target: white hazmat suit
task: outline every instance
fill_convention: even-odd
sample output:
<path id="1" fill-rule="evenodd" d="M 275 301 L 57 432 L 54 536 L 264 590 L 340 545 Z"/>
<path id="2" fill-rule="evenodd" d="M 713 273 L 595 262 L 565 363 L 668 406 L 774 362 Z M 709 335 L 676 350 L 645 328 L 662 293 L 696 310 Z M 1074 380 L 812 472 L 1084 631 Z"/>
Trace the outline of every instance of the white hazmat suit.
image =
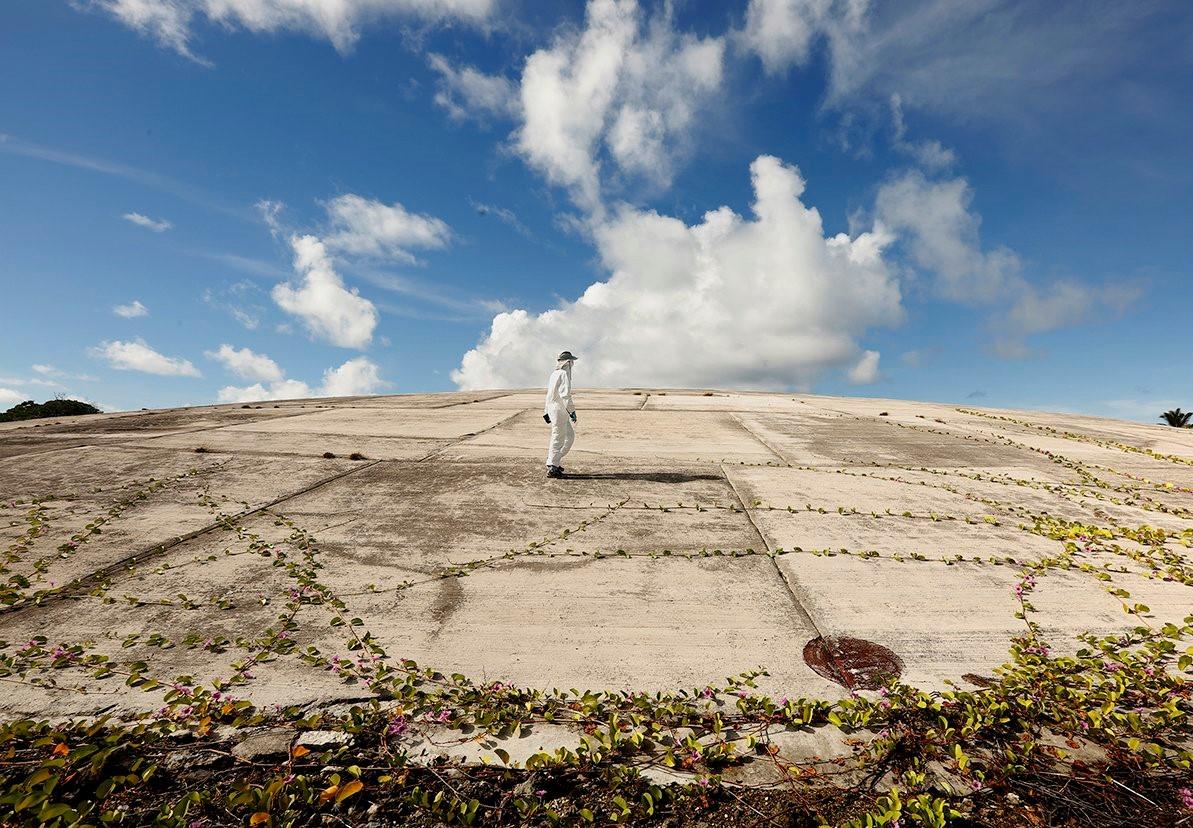
<path id="1" fill-rule="evenodd" d="M 548 380 L 544 414 L 550 418 L 551 434 L 546 463 L 548 467 L 561 467 L 563 458 L 571 448 L 575 438 L 575 432 L 571 419 L 576 411 L 572 400 L 571 379 L 572 360 L 560 360 Z"/>

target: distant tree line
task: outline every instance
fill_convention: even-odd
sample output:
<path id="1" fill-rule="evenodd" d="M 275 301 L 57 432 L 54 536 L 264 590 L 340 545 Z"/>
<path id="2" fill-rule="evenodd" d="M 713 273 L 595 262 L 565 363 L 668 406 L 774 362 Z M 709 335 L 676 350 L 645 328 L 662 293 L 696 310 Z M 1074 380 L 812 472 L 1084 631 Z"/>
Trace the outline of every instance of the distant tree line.
<path id="1" fill-rule="evenodd" d="M 100 409 L 93 405 L 79 400 L 55 398 L 39 404 L 32 400 L 22 402 L 0 414 L 0 422 L 88 414 L 100 413 Z"/>

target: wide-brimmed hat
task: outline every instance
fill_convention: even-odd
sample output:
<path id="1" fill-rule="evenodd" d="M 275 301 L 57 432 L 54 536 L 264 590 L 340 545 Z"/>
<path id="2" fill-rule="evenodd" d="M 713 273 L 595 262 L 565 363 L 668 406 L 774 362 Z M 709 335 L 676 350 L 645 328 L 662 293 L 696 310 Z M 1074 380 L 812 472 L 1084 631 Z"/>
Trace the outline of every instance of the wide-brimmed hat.
<path id="1" fill-rule="evenodd" d="M 557 357 L 557 361 L 562 361 L 569 360 L 573 361 L 579 359 L 568 350 L 565 350 Z"/>

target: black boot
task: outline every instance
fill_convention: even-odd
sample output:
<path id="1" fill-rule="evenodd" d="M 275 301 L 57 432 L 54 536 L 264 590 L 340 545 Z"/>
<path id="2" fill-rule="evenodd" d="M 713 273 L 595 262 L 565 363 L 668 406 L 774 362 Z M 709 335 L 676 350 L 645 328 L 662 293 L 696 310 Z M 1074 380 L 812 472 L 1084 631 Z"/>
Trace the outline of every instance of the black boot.
<path id="1" fill-rule="evenodd" d="M 563 478 L 563 471 L 561 467 L 555 466 L 547 466 L 547 478 Z"/>

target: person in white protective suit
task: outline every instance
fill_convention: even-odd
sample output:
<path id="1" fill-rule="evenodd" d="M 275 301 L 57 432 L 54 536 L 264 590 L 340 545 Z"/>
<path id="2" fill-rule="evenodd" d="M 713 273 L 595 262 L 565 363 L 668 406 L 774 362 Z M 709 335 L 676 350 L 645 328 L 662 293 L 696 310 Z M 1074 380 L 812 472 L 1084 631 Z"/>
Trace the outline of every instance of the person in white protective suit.
<path id="1" fill-rule="evenodd" d="M 546 464 L 548 477 L 558 478 L 563 476 L 562 460 L 573 444 L 575 437 L 575 431 L 573 425 L 577 420 L 572 397 L 571 373 L 573 364 L 577 357 L 565 350 L 558 356 L 556 369 L 551 374 L 547 384 L 544 420 L 551 425 L 551 431 Z"/>

